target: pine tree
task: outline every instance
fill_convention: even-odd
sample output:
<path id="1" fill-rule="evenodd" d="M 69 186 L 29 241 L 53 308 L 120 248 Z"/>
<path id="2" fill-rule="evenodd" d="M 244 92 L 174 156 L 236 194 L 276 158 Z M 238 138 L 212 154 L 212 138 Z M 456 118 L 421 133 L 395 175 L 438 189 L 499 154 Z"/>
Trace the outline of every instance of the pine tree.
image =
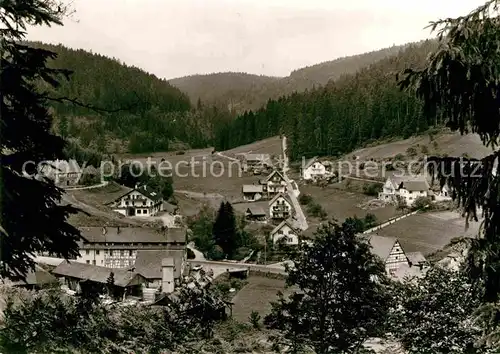
<path id="1" fill-rule="evenodd" d="M 221 202 L 221 204 L 213 226 L 213 236 L 215 244 L 221 247 L 224 252 L 228 258 L 231 258 L 236 250 L 237 245 L 237 233 L 236 220 L 232 206 L 229 202 Z"/>
<path id="2" fill-rule="evenodd" d="M 111 271 L 106 281 L 106 284 L 108 295 L 113 298 L 115 297 L 115 284 L 114 273 L 112 272 Z"/>
<path id="3" fill-rule="evenodd" d="M 1 153 L 0 180 L 1 187 L 0 201 L 1 209 L 0 252 L 2 264 L 0 275 L 8 277 L 26 274 L 29 269 L 34 267 L 33 254 L 46 251 L 63 258 L 72 258 L 78 255 L 77 241 L 80 237 L 79 231 L 65 221 L 69 214 L 77 211 L 73 207 L 59 205 L 62 189 L 56 188 L 53 182 L 39 180 L 23 175 L 23 165 L 28 162 L 29 173 L 34 174 L 35 170 L 33 166 L 44 160 L 53 160 L 64 157 L 63 150 L 65 144 L 62 138 L 50 133 L 52 118 L 47 109 L 48 98 L 46 93 L 41 91 L 38 87 L 41 81 L 47 86 L 58 86 L 57 78 L 69 74 L 66 70 L 47 69 L 47 60 L 55 58 L 55 54 L 46 50 L 33 48 L 22 44 L 28 25 L 53 24 L 61 24 L 60 18 L 65 11 L 55 3 L 39 0 L 25 2 L 6 0 L 0 3 L 2 34 L 0 45 L 2 49 L 0 67 L 0 81 L 2 129 L 0 129 L 0 149 Z"/>

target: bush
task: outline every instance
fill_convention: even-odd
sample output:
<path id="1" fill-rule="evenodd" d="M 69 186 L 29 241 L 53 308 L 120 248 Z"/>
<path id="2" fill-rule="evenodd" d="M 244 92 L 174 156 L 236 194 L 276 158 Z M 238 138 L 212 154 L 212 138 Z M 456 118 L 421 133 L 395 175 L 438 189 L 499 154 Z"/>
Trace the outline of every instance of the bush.
<path id="1" fill-rule="evenodd" d="M 258 329 L 260 328 L 260 323 L 261 317 L 257 311 L 252 311 L 249 317 L 249 322 L 252 324 L 253 328 Z"/>
<path id="2" fill-rule="evenodd" d="M 209 259 L 217 261 L 219 260 L 223 260 L 225 256 L 223 249 L 219 246 L 218 245 L 214 245 L 208 252 L 207 255 Z"/>
<path id="3" fill-rule="evenodd" d="M 416 148 L 414 147 L 410 147 L 406 150 L 406 154 L 411 157 L 415 157 L 418 153 Z"/>
<path id="4" fill-rule="evenodd" d="M 195 253 L 189 248 L 187 248 L 187 259 L 195 259 L 196 257 L 195 258 Z"/>
<path id="5" fill-rule="evenodd" d="M 400 153 L 398 154 L 394 157 L 395 162 L 396 161 L 401 161 L 405 159 L 405 155 L 404 155 Z"/>
<path id="6" fill-rule="evenodd" d="M 326 211 L 324 210 L 322 206 L 316 203 L 312 203 L 308 205 L 307 212 L 309 215 L 310 216 L 314 217 L 318 217 L 322 219 L 326 219 L 327 215 Z"/>
<path id="7" fill-rule="evenodd" d="M 421 153 L 425 155 L 427 155 L 429 152 L 428 147 L 426 145 L 422 145 L 421 148 Z"/>
<path id="8" fill-rule="evenodd" d="M 431 198 L 427 197 L 418 197 L 411 206 L 411 209 L 415 211 L 418 210 L 430 210 L 428 209 L 432 206 L 432 202 Z"/>
<path id="9" fill-rule="evenodd" d="M 312 200 L 312 196 L 308 194 L 301 194 L 299 197 L 299 203 L 302 205 L 307 205 L 311 203 L 313 199 Z"/>
<path id="10" fill-rule="evenodd" d="M 178 151 L 177 150 L 176 155 L 184 155 L 185 153 L 185 151 Z"/>
<path id="11" fill-rule="evenodd" d="M 233 257 L 231 257 L 235 260 L 240 261 L 242 260 L 250 254 L 251 251 L 252 250 L 246 247 L 241 247 L 237 249 L 236 250 Z"/>
<path id="12" fill-rule="evenodd" d="M 363 192 L 365 195 L 372 196 L 378 196 L 378 193 L 381 191 L 382 187 L 381 185 L 376 183 L 371 183 L 373 184 L 365 184 L 363 187 Z"/>

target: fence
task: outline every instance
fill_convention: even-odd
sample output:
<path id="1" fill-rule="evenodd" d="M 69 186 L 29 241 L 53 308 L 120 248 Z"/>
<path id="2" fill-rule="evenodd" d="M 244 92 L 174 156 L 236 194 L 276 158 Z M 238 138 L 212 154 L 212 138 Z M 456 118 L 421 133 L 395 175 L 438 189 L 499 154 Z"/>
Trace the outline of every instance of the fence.
<path id="1" fill-rule="evenodd" d="M 364 234 L 368 234 L 381 229 L 396 222 L 405 218 L 409 216 L 414 215 L 418 213 L 418 211 L 414 211 L 395 218 L 389 220 L 379 225 L 367 230 L 362 233 Z"/>

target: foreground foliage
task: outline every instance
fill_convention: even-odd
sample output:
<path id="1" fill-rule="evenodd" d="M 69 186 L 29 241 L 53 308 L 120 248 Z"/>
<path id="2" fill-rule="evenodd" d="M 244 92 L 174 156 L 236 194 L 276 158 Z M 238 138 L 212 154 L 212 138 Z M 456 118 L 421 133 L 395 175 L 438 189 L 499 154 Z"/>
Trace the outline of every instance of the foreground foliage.
<path id="1" fill-rule="evenodd" d="M 461 272 L 432 267 L 422 279 L 409 279 L 401 284 L 395 293 L 396 303 L 391 317 L 393 325 L 391 332 L 402 345 L 409 354 L 468 353 L 487 353 L 487 349 L 480 345 L 476 345 L 482 334 L 481 328 L 474 323 L 474 313 L 479 303 L 479 298 L 465 275 Z"/>
<path id="2" fill-rule="evenodd" d="M 371 253 L 369 243 L 356 236 L 354 228 L 349 224 L 340 225 L 336 223 L 330 222 L 318 229 L 313 245 L 300 244 L 300 249 L 293 259 L 294 266 L 288 269 L 287 286 L 299 288 L 287 299 L 280 293 L 278 302 L 272 304 L 271 314 L 266 317 L 265 322 L 268 327 L 280 330 L 282 334 L 276 341 L 281 344 L 289 345 L 294 353 L 299 353 L 307 346 L 313 348 L 317 354 L 336 353 L 356 353 L 366 340 L 383 332 L 383 324 L 386 319 L 391 302 L 387 289 L 388 281 L 386 277 L 384 264 Z"/>
<path id="3" fill-rule="evenodd" d="M 490 0 L 467 16 L 439 21 L 432 24 L 434 30 L 439 30 L 440 47 L 429 59 L 423 70 L 408 70 L 400 83 L 403 89 L 415 89 L 417 97 L 423 99 L 425 115 L 431 119 L 445 114 L 448 126 L 463 133 L 477 133 L 486 146 L 497 147 L 500 134 L 500 64 L 497 53 L 500 48 L 500 16 L 498 0 Z M 495 349 L 500 350 L 500 309 L 497 304 L 500 299 L 500 172 L 498 168 L 499 151 L 481 160 L 475 160 L 455 158 L 432 158 L 431 171 L 437 175 L 443 185 L 446 181 L 451 188 L 454 196 L 465 210 L 467 218 L 471 217 L 477 220 L 476 208 L 481 207 L 484 215 L 484 227 L 480 236 L 472 242 L 468 255 L 467 269 L 470 279 L 481 294 L 483 327 L 485 331 L 484 341 Z"/>
<path id="4" fill-rule="evenodd" d="M 68 74 L 65 70 L 56 70 L 47 68 L 46 64 L 48 60 L 54 58 L 55 54 L 46 50 L 33 48 L 19 44 L 25 35 L 25 30 L 28 25 L 51 24 L 60 24 L 60 17 L 64 15 L 65 8 L 53 1 L 36 0 L 28 2 L 8 0 L 0 2 L 0 23 L 2 34 L 0 41 L 2 52 L 0 58 L 0 113 L 2 124 L 0 131 L 0 210 L 0 254 L 1 264 L 0 275 L 9 277 L 26 274 L 34 265 L 31 257 L 34 253 L 46 251 L 58 257 L 73 257 L 77 255 L 77 241 L 80 236 L 78 230 L 66 222 L 66 218 L 77 210 L 71 207 L 59 205 L 62 191 L 50 181 L 42 181 L 22 176 L 25 162 L 32 162 L 28 169 L 45 160 L 53 160 L 64 157 L 64 140 L 50 133 L 52 118 L 47 108 L 50 97 L 47 92 L 38 89 L 36 83 L 43 82 L 46 87 L 59 87 L 58 79 Z M 27 172 L 34 173 L 33 169 Z"/>
<path id="5" fill-rule="evenodd" d="M 70 297 L 57 289 L 50 289 L 37 292 L 30 292 L 22 290 L 11 290 L 7 292 L 6 307 L 4 311 L 4 322 L 0 331 L 0 344 L 3 351 L 10 353 L 55 353 L 59 352 L 92 353 L 158 353 L 188 347 L 189 343 L 209 335 L 216 321 L 216 303 L 212 301 L 214 295 L 196 288 L 191 290 L 184 289 L 176 299 L 170 302 L 168 307 L 100 305 L 95 298 Z"/>

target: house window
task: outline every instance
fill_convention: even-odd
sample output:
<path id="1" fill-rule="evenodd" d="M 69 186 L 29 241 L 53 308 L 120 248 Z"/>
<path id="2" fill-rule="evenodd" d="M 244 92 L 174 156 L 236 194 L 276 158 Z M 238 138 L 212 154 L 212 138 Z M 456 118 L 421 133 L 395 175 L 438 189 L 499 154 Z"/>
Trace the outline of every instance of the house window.
<path id="1" fill-rule="evenodd" d="M 137 209 L 137 214 L 141 214 L 141 209 Z"/>
<path id="2" fill-rule="evenodd" d="M 90 251 L 88 250 L 86 250 L 86 255 L 89 255 L 90 253 Z"/>
<path id="3" fill-rule="evenodd" d="M 100 263 L 103 264 L 103 261 L 102 258 Z"/>
<path id="4" fill-rule="evenodd" d="M 90 264 L 90 260 L 86 260 L 86 264 Z"/>
<path id="5" fill-rule="evenodd" d="M 98 250 L 95 251 L 97 256 L 98 255 L 100 254 L 100 251 Z"/>
<path id="6" fill-rule="evenodd" d="M 132 257 L 133 255 L 133 251 L 131 250 L 129 250 L 129 256 Z"/>
<path id="7" fill-rule="evenodd" d="M 283 235 L 283 231 L 281 230 L 280 229 L 277 233 L 281 235 L 282 233 Z"/>
<path id="8" fill-rule="evenodd" d="M 123 257 L 125 255 L 124 250 L 120 250 L 120 256 Z"/>
<path id="9" fill-rule="evenodd" d="M 143 211 L 143 214 L 147 214 L 148 212 L 147 208 L 146 210 L 145 208 Z"/>
<path id="10" fill-rule="evenodd" d="M 125 205 L 128 206 L 129 204 L 128 200 L 127 202 L 126 200 Z"/>
<path id="11" fill-rule="evenodd" d="M 143 206 L 146 206 L 146 203 L 148 202 L 144 201 L 143 202 Z"/>
<path id="12" fill-rule="evenodd" d="M 92 263 L 94 265 L 96 265 L 96 260 L 93 260 Z"/>

